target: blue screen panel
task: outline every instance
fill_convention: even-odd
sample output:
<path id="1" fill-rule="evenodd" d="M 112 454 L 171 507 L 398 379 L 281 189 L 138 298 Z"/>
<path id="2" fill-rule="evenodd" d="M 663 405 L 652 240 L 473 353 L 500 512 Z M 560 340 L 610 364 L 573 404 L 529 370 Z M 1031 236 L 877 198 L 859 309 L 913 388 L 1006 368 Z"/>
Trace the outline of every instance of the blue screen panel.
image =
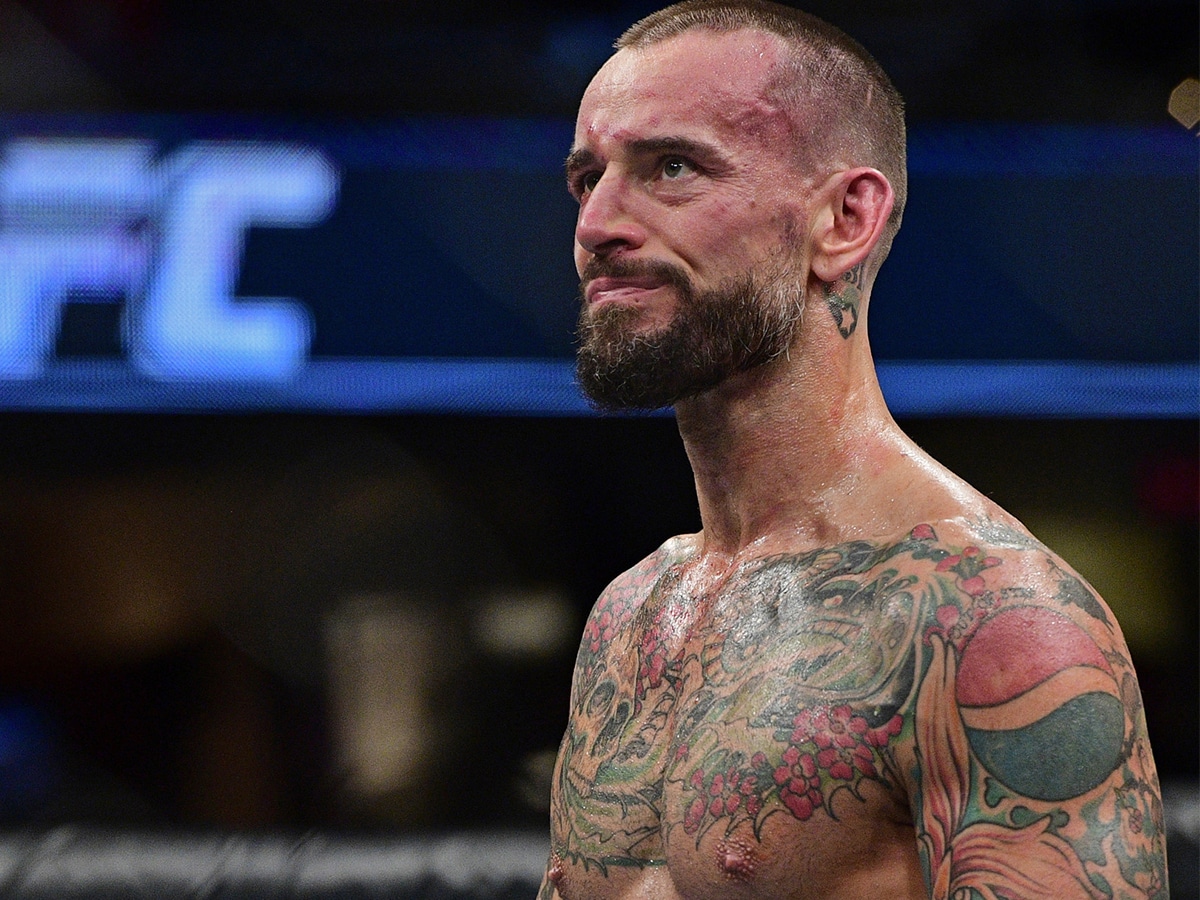
<path id="1" fill-rule="evenodd" d="M 404 120 L 363 126 L 220 117 L 0 117 L 0 409 L 306 409 L 331 411 L 434 410 L 576 415 L 587 411 L 570 381 L 576 283 L 571 260 L 572 204 L 562 185 L 561 160 L 570 138 L 570 122 L 524 120 Z M 1196 408 L 1188 381 L 1200 352 L 1196 144 L 1182 129 L 973 126 L 918 130 L 912 135 L 910 200 L 903 228 L 872 298 L 871 334 L 886 390 L 898 414 L 1192 415 Z"/>

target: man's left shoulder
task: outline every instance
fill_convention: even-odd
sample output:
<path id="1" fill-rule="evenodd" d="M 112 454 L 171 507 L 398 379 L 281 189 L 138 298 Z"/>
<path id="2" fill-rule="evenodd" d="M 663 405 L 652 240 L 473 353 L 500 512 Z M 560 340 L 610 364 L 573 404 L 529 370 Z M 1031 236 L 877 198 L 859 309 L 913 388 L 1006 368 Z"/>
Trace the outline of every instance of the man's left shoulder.
<path id="1" fill-rule="evenodd" d="M 940 596 L 976 621 L 992 618 L 1004 610 L 1024 610 L 1009 616 L 1011 620 L 1029 619 L 1026 633 L 1019 635 L 1031 649 L 1033 643 L 1051 642 L 1062 635 L 1065 620 L 1107 644 L 1124 645 L 1116 619 L 1104 600 L 1065 560 L 1023 528 L 1005 521 L 989 520 L 958 520 L 916 526 L 910 533 L 910 540 L 920 537 L 924 546 L 913 555 L 927 557 L 934 563 L 928 577 L 938 585 Z M 948 610 L 941 613 L 943 619 L 951 615 Z"/>
<path id="2" fill-rule="evenodd" d="M 925 545 L 911 554 L 933 562 L 921 579 L 923 620 L 916 646 L 919 663 L 915 706 L 917 743 L 930 747 L 947 709 L 957 709 L 951 736 L 961 728 L 972 755 L 997 782 L 1015 787 L 1017 794 L 1046 801 L 1080 797 L 1102 787 L 1138 750 L 1145 755 L 1130 778 L 1139 783 L 1156 784 L 1145 738 L 1144 712 L 1133 663 L 1116 618 L 1100 595 L 1058 555 L 1022 528 L 993 521 L 956 521 L 917 527 L 912 534 Z"/>
<path id="3" fill-rule="evenodd" d="M 925 865 L 947 884 L 946 897 L 983 883 L 997 896 L 1157 898 L 1165 889 L 1165 839 L 1160 792 L 1134 668 L 1117 621 L 1103 599 L 1059 556 L 1020 527 L 1002 521 L 951 521 L 916 526 L 907 538 L 906 557 L 926 562 L 912 590 L 923 598 L 921 631 L 913 646 L 917 662 L 913 698 L 900 744 Z"/>

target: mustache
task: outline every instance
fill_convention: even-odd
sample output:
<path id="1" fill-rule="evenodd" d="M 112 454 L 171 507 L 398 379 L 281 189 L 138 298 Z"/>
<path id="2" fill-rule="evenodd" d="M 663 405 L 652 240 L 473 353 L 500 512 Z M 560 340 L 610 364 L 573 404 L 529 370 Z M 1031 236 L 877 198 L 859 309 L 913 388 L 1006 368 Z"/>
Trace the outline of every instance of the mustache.
<path id="1" fill-rule="evenodd" d="M 585 265 L 580 277 L 579 295 L 582 300 L 588 284 L 595 279 L 603 277 L 618 278 L 652 277 L 678 288 L 682 296 L 689 296 L 693 290 L 692 283 L 686 272 L 680 267 L 664 261 L 652 260 L 593 257 Z"/>

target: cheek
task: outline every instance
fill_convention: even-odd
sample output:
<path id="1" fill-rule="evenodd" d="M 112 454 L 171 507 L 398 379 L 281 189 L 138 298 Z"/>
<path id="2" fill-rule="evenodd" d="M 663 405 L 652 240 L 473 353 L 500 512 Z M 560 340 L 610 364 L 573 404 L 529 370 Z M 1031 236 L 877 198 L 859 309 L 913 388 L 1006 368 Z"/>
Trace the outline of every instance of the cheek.
<path id="1" fill-rule="evenodd" d="M 699 218 L 693 224 L 689 241 L 693 265 L 699 270 L 719 270 L 722 275 L 760 263 L 778 248 L 782 236 L 779 224 L 757 214 L 757 210 L 744 207 L 737 209 L 731 208 L 713 209 L 710 214 Z"/>
<path id="2" fill-rule="evenodd" d="M 691 266 L 701 269 L 721 264 L 726 258 L 739 252 L 745 220 L 744 212 L 727 203 L 710 203 L 701 208 L 688 210 L 673 221 L 665 222 L 664 234 L 676 236 L 676 249 L 686 256 Z"/>

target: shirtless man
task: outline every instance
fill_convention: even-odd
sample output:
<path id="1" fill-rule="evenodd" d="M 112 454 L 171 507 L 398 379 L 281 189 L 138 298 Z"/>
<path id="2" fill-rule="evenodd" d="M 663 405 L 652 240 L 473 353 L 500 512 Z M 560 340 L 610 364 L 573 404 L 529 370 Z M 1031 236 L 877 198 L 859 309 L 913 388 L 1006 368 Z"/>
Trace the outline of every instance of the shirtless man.
<path id="1" fill-rule="evenodd" d="M 655 13 L 629 30 L 585 92 L 566 171 L 579 205 L 574 256 L 582 283 L 579 380 L 601 408 L 673 406 L 694 474 L 703 530 L 672 539 L 605 589 L 587 622 L 573 682 L 569 720 L 553 779 L 551 849 L 541 900 L 773 898 L 943 898 L 985 900 L 1167 897 L 1165 843 L 1159 790 L 1134 673 L 1121 632 L 1109 609 L 1071 568 L 1008 514 L 923 453 L 893 422 L 879 390 L 866 335 L 871 287 L 899 224 L 906 183 L 902 103 L 882 70 L 858 45 L 820 21 L 786 8 L 755 2 L 699 0 Z"/>

